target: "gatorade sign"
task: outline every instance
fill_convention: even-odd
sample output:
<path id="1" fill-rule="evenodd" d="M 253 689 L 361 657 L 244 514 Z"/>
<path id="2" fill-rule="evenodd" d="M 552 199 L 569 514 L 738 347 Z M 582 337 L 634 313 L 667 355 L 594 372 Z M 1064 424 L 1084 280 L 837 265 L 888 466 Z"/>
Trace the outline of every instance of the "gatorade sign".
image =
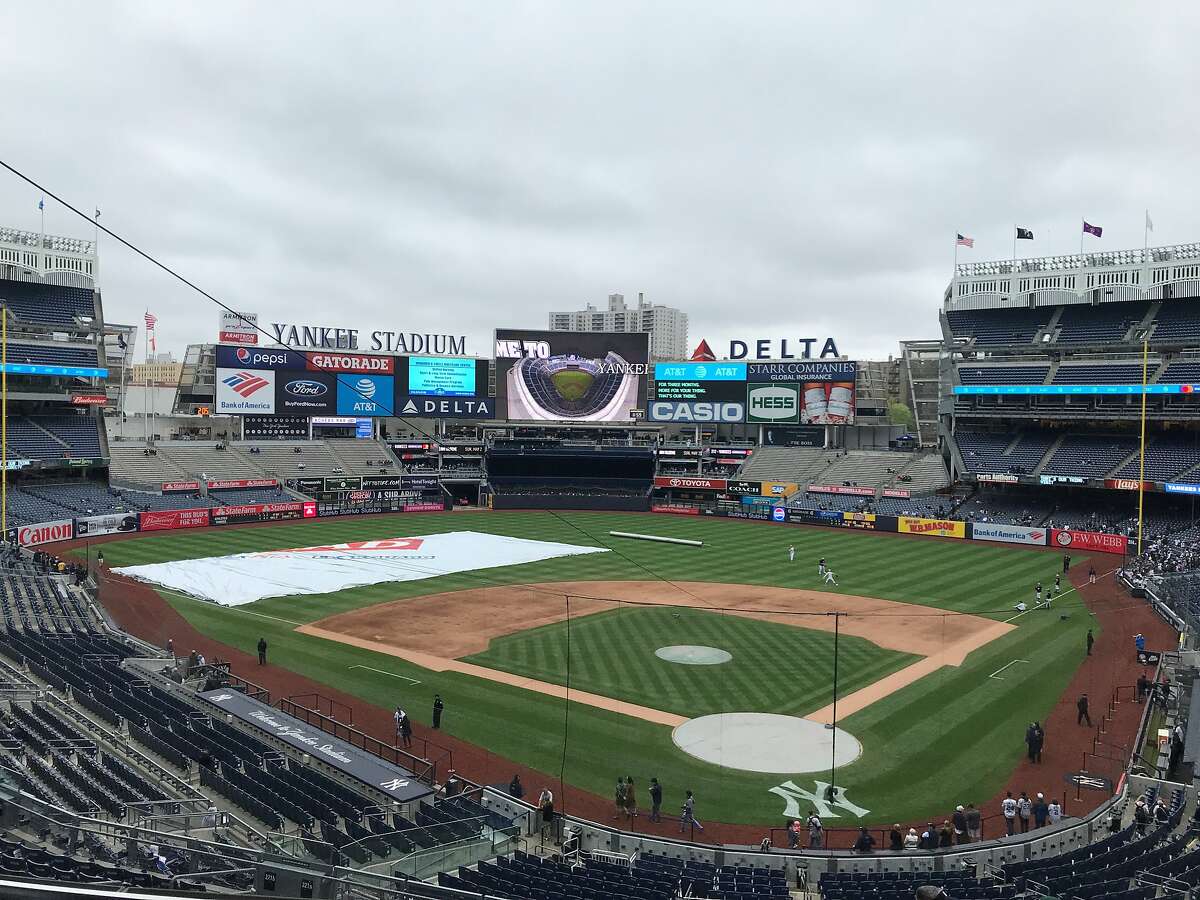
<path id="1" fill-rule="evenodd" d="M 801 405 L 801 396 L 798 384 L 750 384 L 747 389 L 747 421 L 751 423 L 786 424 L 795 424 L 799 422 Z"/>

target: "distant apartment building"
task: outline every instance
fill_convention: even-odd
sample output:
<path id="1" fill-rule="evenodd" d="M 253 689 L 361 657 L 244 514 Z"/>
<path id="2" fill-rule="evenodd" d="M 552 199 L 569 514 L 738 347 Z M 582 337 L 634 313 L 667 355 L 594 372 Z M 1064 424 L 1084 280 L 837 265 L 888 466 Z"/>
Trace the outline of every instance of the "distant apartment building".
<path id="1" fill-rule="evenodd" d="M 627 306 L 623 293 L 609 294 L 607 310 L 600 310 L 590 303 L 581 311 L 550 312 L 548 326 L 551 331 L 614 332 L 648 333 L 651 337 L 651 357 L 660 360 L 673 360 L 686 359 L 688 352 L 688 315 L 680 310 L 663 305 L 648 303 L 640 292 L 636 307 Z"/>
<path id="2" fill-rule="evenodd" d="M 183 364 L 174 359 L 173 354 L 167 353 L 153 354 L 148 361 L 130 365 L 131 383 L 137 385 L 164 386 L 174 387 L 178 385 L 182 371 Z"/>

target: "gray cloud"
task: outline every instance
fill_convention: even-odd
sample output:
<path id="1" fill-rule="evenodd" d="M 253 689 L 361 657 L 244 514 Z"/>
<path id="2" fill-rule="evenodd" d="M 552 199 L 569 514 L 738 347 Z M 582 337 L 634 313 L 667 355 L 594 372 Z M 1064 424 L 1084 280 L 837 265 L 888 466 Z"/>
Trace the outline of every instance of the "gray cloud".
<path id="1" fill-rule="evenodd" d="M 612 289 L 680 306 L 692 313 L 692 336 L 720 347 L 731 337 L 834 335 L 851 356 L 894 354 L 897 339 L 935 335 L 937 306 L 950 271 L 956 230 L 977 238 L 974 260 L 1009 256 L 1013 223 L 1035 228 L 1034 254 L 1078 249 L 1080 216 L 1104 225 L 1106 247 L 1140 246 L 1143 208 L 1154 212 L 1158 244 L 1194 240 L 1200 229 L 1194 174 L 1197 11 L 1191 6 L 1009 4 L 1005 9 L 934 3 L 698 7 L 684 3 L 355 5 L 256 3 L 40 3 L 7 9 L 0 50 L 6 101 L 3 155 L 134 240 L 232 304 L 278 319 L 367 328 L 467 332 L 471 351 L 487 355 L 493 326 L 543 326 L 547 311 L 602 300 Z M 173 348 L 214 336 L 216 311 L 126 251 L 103 242 L 102 277 L 107 316 L 135 322 L 147 306 L 159 315 L 162 343 Z M 38 194 L 8 177 L 0 178 L 5 223 L 36 229 Z M 47 230 L 84 236 L 92 230 L 50 204 Z"/>

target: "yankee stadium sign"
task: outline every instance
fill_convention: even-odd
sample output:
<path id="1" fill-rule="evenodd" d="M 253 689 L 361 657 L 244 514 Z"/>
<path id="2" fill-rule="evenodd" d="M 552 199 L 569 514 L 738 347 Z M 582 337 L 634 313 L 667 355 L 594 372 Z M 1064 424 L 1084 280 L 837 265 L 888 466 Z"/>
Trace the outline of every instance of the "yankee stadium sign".
<path id="1" fill-rule="evenodd" d="M 373 330 L 370 334 L 370 346 L 362 349 L 404 354 L 411 353 L 418 354 L 465 355 L 465 335 L 459 335 Z M 273 322 L 270 327 L 275 342 L 281 345 L 298 348 L 341 350 L 360 350 L 359 330 L 355 329 Z"/>

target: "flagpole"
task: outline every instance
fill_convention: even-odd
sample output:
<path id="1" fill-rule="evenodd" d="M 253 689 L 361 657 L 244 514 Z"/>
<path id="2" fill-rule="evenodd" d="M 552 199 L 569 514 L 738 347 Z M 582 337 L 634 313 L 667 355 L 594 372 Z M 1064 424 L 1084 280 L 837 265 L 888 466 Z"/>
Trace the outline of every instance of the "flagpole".
<path id="1" fill-rule="evenodd" d="M 145 330 L 146 336 L 144 348 L 144 362 L 145 366 L 143 378 L 144 404 L 144 437 L 148 448 L 149 446 L 149 381 L 146 375 L 148 368 L 150 329 L 148 322 L 143 322 L 146 326 Z"/>
<path id="2" fill-rule="evenodd" d="M 1082 266 L 1082 258 L 1084 251 L 1084 238 L 1086 234 L 1083 227 L 1086 222 L 1081 217 L 1080 247 L 1081 264 Z"/>
<path id="3" fill-rule="evenodd" d="M 1014 222 L 1013 227 L 1013 244 L 1012 259 L 1013 269 L 1015 272 L 1015 265 L 1017 242 L 1017 227 Z"/>

